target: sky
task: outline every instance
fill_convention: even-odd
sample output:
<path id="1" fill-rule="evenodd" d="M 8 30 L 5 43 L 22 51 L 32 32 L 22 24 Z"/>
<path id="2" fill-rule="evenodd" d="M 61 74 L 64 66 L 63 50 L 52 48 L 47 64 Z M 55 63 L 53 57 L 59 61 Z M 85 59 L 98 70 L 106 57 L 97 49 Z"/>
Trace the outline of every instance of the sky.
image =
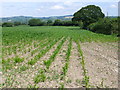
<path id="1" fill-rule="evenodd" d="M 77 0 L 71 0 L 67 1 L 63 0 L 64 1 L 60 0 L 57 1 L 53 0 L 45 0 L 41 2 L 37 0 L 26 0 L 28 1 L 24 0 L 19 0 L 21 1 L 15 0 L 9 0 L 5 1 L 5 0 L 1 2 L 3 3 L 0 3 L 2 7 L 1 8 L 1 13 L 0 17 L 4 17 L 21 16 L 25 16 L 42 17 L 57 16 L 72 15 L 83 7 L 87 6 L 88 5 L 94 5 L 99 6 L 102 10 L 102 11 L 106 16 L 108 12 L 109 17 L 110 16 L 118 16 L 118 1 L 116 0 L 109 1 L 107 0 L 102 0 L 100 3 L 100 0 L 99 1 L 99 2 L 92 0 L 94 1 L 90 0 L 87 0 L 83 2 L 83 0 L 81 2 Z"/>

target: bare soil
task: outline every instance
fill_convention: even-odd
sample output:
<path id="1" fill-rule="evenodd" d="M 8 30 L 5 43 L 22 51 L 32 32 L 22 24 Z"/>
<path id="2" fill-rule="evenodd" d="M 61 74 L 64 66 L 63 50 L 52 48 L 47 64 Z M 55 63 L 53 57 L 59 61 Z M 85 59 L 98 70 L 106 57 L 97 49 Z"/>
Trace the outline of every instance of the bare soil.
<path id="1" fill-rule="evenodd" d="M 70 59 L 69 66 L 67 74 L 65 78 L 66 82 L 65 80 L 65 87 L 68 88 L 78 88 L 82 87 L 83 74 L 82 67 L 80 63 L 81 61 L 81 57 L 79 56 L 78 47 L 77 49 L 77 45 L 74 41 L 72 44 L 71 54 Z"/>
<path id="2" fill-rule="evenodd" d="M 98 43 L 94 42 L 90 43 L 86 42 L 87 43 L 80 43 L 83 53 L 85 62 L 85 68 L 87 71 L 87 76 L 89 76 L 89 81 L 90 87 L 111 88 L 117 88 L 118 86 L 118 43 Z M 63 43 L 62 47 L 56 57 L 54 61 L 51 65 L 49 69 L 45 74 L 47 78 L 45 82 L 40 82 L 37 84 L 36 85 L 40 88 L 56 88 L 60 87 L 60 83 L 63 83 L 65 88 L 79 88 L 83 87 L 83 83 L 82 82 L 84 77 L 83 74 L 82 66 L 80 62 L 81 62 L 81 56 L 79 56 L 78 48 L 76 43 L 72 41 L 72 46 L 70 58 L 69 63 L 69 67 L 66 75 L 63 81 L 60 79 L 60 75 L 62 72 L 62 68 L 65 64 L 66 56 L 67 48 L 68 50 L 69 39 L 68 39 Z M 33 86 L 35 85 L 34 81 L 34 77 L 37 75 L 39 70 L 42 69 L 46 69 L 45 65 L 44 64 L 44 60 L 49 60 L 50 57 L 53 53 L 61 40 L 60 40 L 42 57 L 41 57 L 39 61 L 25 71 L 20 72 L 16 72 L 15 69 L 15 68 L 5 73 L 3 73 L 3 83 L 5 83 L 5 86 L 3 87 L 12 88 L 10 87 L 19 88 L 25 88 L 29 87 L 29 85 Z M 37 52 L 32 56 L 30 56 L 30 52 L 33 50 L 37 49 L 39 47 L 34 48 L 32 44 L 31 49 L 31 51 L 26 53 L 27 54 L 23 54 L 19 55 L 22 57 L 26 57 L 26 60 L 17 66 L 17 67 L 21 67 L 19 65 L 24 65 L 28 66 L 27 61 L 28 63 L 28 59 L 30 59 L 34 57 L 34 56 L 39 53 Z M 1 73 L 0 71 L 0 75 L 1 77 Z"/>
<path id="3" fill-rule="evenodd" d="M 83 54 L 85 58 L 85 65 L 88 72 L 88 76 L 90 77 L 90 85 L 94 87 L 115 88 L 119 87 L 118 86 L 118 62 L 117 47 L 117 43 L 107 44 L 109 43 L 98 43 L 92 42 L 94 43 L 80 43 L 81 45 L 81 49 L 82 47 Z"/>
<path id="4" fill-rule="evenodd" d="M 4 87 L 11 88 L 9 87 L 20 88 L 25 88 L 29 87 L 29 85 L 35 86 L 33 85 L 35 85 L 34 80 L 35 75 L 37 75 L 39 70 L 42 69 L 46 68 L 45 67 L 43 63 L 44 59 L 45 61 L 47 57 L 48 59 L 50 56 L 57 47 L 57 46 L 61 40 L 57 42 L 44 56 L 40 58 L 40 60 L 36 63 L 34 64 L 36 65 L 34 65 L 30 68 L 25 71 L 18 73 L 20 72 L 15 72 L 13 69 L 13 72 L 9 73 L 11 72 L 7 73 L 4 73 L 6 74 L 2 77 L 4 78 L 5 75 L 6 78 L 6 80 L 10 78 L 11 80 L 12 81 L 14 82 L 10 83 L 12 84 Z M 43 88 L 45 83 L 44 82 L 42 86 L 38 86 L 41 87 L 43 86 Z"/>
<path id="5" fill-rule="evenodd" d="M 68 44 L 69 42 L 67 39 L 63 44 L 59 52 L 55 58 L 54 63 L 53 61 L 49 69 L 49 72 L 46 73 L 46 76 L 50 78 L 48 79 L 43 83 L 42 82 L 38 83 L 38 86 L 41 86 L 41 89 L 43 87 L 48 88 L 46 87 L 53 88 L 59 88 L 60 87 L 61 79 L 60 81 L 60 76 L 62 72 L 62 68 L 65 64 L 66 52 L 68 48 Z"/>

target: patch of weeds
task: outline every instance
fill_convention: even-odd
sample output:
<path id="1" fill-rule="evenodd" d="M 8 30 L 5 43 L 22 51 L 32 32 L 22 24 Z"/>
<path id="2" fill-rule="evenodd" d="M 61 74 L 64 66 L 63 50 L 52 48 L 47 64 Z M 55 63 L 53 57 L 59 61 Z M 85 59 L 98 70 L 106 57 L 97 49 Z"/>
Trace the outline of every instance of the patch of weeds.
<path id="1" fill-rule="evenodd" d="M 54 79 L 58 79 L 59 78 L 59 74 L 54 74 L 52 78 L 54 81 Z"/>
<path id="2" fill-rule="evenodd" d="M 20 71 L 24 71 L 28 69 L 28 67 L 24 65 L 20 67 Z"/>
<path id="3" fill-rule="evenodd" d="M 3 70 L 11 69 L 13 66 L 13 64 L 10 64 L 10 59 L 6 60 L 3 59 L 2 62 L 3 66 L 2 64 Z"/>
<path id="4" fill-rule="evenodd" d="M 30 52 L 31 48 L 30 49 L 29 47 L 28 52 Z"/>
<path id="5" fill-rule="evenodd" d="M 35 84 L 36 85 L 28 85 L 27 89 L 30 90 L 32 89 L 28 89 L 31 88 L 33 89 L 31 90 L 38 90 L 39 87 Z"/>
<path id="6" fill-rule="evenodd" d="M 46 65 L 46 67 L 48 70 L 52 62 L 51 60 L 46 60 L 45 62 L 44 60 L 44 65 Z"/>
<path id="7" fill-rule="evenodd" d="M 76 82 L 80 84 L 81 82 L 81 80 L 77 79 L 76 78 Z"/>
<path id="8" fill-rule="evenodd" d="M 60 83 L 60 85 L 59 90 L 65 90 L 64 85 L 64 83 Z"/>
<path id="9" fill-rule="evenodd" d="M 13 78 L 12 79 L 10 75 L 9 75 L 6 80 L 5 82 L 6 86 L 10 86 L 10 88 L 13 84 L 14 83 Z"/>
<path id="10" fill-rule="evenodd" d="M 66 50 L 63 50 L 63 52 L 66 52 Z"/>
<path id="11" fill-rule="evenodd" d="M 62 57 L 64 55 L 59 55 Z"/>
<path id="12" fill-rule="evenodd" d="M 46 71 L 42 69 L 40 70 L 39 70 L 37 75 L 35 76 L 34 81 L 35 83 L 44 82 L 46 79 L 45 72 Z"/>
<path id="13" fill-rule="evenodd" d="M 37 61 L 33 59 L 29 61 L 28 62 L 29 65 L 34 65 L 36 62 Z"/>
<path id="14" fill-rule="evenodd" d="M 10 62 L 10 59 L 6 60 L 2 59 L 2 64 L 5 64 Z"/>
<path id="15" fill-rule="evenodd" d="M 49 76 L 46 78 L 50 80 L 51 79 Z"/>
<path id="16" fill-rule="evenodd" d="M 73 81 L 69 79 L 68 78 L 67 83 L 71 83 Z"/>
<path id="17" fill-rule="evenodd" d="M 16 63 L 19 63 L 24 61 L 24 58 L 19 58 L 17 55 L 14 59 L 15 64 Z"/>
<path id="18" fill-rule="evenodd" d="M 64 79 L 64 75 L 62 73 L 60 76 L 60 80 L 63 80 Z"/>
<path id="19" fill-rule="evenodd" d="M 2 83 L 1 85 L 0 83 L 0 88 L 2 88 L 5 84 L 6 83 Z"/>

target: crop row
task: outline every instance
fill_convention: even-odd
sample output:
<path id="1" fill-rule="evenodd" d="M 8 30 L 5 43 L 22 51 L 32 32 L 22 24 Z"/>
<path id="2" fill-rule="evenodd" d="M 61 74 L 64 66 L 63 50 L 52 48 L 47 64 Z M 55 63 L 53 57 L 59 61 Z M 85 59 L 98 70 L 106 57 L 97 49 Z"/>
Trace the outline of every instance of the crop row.
<path id="1" fill-rule="evenodd" d="M 88 88 L 90 87 L 89 82 L 89 76 L 87 75 L 87 71 L 85 67 L 85 62 L 82 50 L 81 51 L 81 47 L 80 44 L 78 40 L 76 40 L 77 45 L 79 54 L 80 57 L 81 55 L 81 62 L 80 62 L 82 66 L 84 78 L 83 77 L 83 82 L 85 87 Z"/>
<path id="2" fill-rule="evenodd" d="M 3 65 L 5 65 L 3 66 L 3 71 L 5 69 L 6 71 L 7 69 L 12 69 L 12 67 L 14 67 L 16 63 L 20 63 L 20 62 L 13 63 L 15 59 L 16 60 L 16 58 L 18 58 L 18 55 L 16 55 L 15 57 L 9 58 L 7 60 L 4 60 L 4 57 L 2 61 L 3 61 Z M 34 50 L 39 50 L 40 48 L 43 48 L 45 45 L 49 44 L 49 42 L 46 43 L 47 42 L 43 43 L 44 41 L 41 42 L 38 44 L 39 45 L 38 48 L 34 49 L 31 53 L 34 52 Z M 22 58 L 24 60 L 25 58 Z M 20 60 L 20 59 L 17 59 Z M 19 58 L 21 58 L 19 57 Z M 39 48 L 39 49 L 38 48 Z M 29 53 L 29 52 L 28 52 Z M 10 64 L 11 63 L 11 64 Z M 18 64 L 17 64 L 18 65 Z"/>
<path id="3" fill-rule="evenodd" d="M 49 58 L 49 60 L 45 60 L 44 63 L 44 65 L 47 67 L 43 69 L 40 69 L 40 71 L 44 71 L 42 73 L 38 72 L 38 74 L 34 77 L 34 81 L 35 83 L 44 82 L 46 79 L 47 78 L 45 74 L 46 72 L 47 71 L 52 63 L 55 59 L 55 58 L 62 46 L 66 39 L 66 37 L 64 37 L 60 42 L 56 48 L 53 52 L 53 53 Z M 46 70 L 44 69 L 48 69 Z"/>
<path id="4" fill-rule="evenodd" d="M 67 52 L 66 53 L 66 61 L 65 65 L 62 69 L 62 74 L 60 75 L 62 75 L 61 79 L 63 79 L 65 76 L 68 70 L 69 66 L 69 59 L 71 54 L 72 42 L 72 38 L 70 38 L 70 39 Z"/>
<path id="5" fill-rule="evenodd" d="M 59 44 L 57 47 L 57 48 L 50 57 L 49 60 L 44 61 L 44 65 L 45 64 L 47 69 L 49 69 L 49 68 L 51 64 L 54 60 L 59 51 L 66 39 L 65 37 Z"/>

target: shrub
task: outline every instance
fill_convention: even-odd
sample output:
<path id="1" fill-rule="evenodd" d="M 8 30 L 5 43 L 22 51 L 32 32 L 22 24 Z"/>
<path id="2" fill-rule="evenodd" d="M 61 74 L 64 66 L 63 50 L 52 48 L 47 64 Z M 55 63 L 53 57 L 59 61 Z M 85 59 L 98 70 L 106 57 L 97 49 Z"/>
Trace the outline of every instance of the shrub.
<path id="1" fill-rule="evenodd" d="M 80 25 L 76 22 L 68 21 L 62 21 L 58 19 L 56 19 L 53 24 L 53 26 L 78 26 Z"/>
<path id="2" fill-rule="evenodd" d="M 72 21 L 63 21 L 62 24 L 62 26 L 73 26 L 74 25 Z"/>
<path id="3" fill-rule="evenodd" d="M 113 19 L 112 22 L 112 34 L 117 34 L 118 36 L 118 17 L 117 19 Z"/>
<path id="4" fill-rule="evenodd" d="M 28 25 L 33 26 L 41 26 L 45 24 L 39 19 L 30 19 L 28 23 Z"/>
<path id="5" fill-rule="evenodd" d="M 102 19 L 95 23 L 93 23 L 88 26 L 89 30 L 97 33 L 102 33 L 103 34 L 110 35 L 112 31 L 112 27 L 111 20 L 107 18 L 103 19 Z"/>
<path id="6" fill-rule="evenodd" d="M 97 33 L 108 34 L 106 35 L 114 34 L 118 35 L 118 20 L 116 17 L 115 19 L 109 18 L 105 18 L 103 19 L 102 19 L 95 23 L 93 23 L 88 26 L 89 30 Z"/>
<path id="7" fill-rule="evenodd" d="M 53 26 L 62 26 L 62 24 L 63 24 L 61 20 L 57 19 L 56 19 L 53 24 Z"/>
<path id="8" fill-rule="evenodd" d="M 10 22 L 6 22 L 2 24 L 2 27 L 13 27 L 14 25 L 14 24 Z"/>
<path id="9" fill-rule="evenodd" d="M 16 26 L 21 25 L 21 22 L 14 22 L 14 26 Z"/>
<path id="10" fill-rule="evenodd" d="M 83 22 L 81 21 L 79 21 L 78 24 L 81 30 L 83 27 Z"/>

